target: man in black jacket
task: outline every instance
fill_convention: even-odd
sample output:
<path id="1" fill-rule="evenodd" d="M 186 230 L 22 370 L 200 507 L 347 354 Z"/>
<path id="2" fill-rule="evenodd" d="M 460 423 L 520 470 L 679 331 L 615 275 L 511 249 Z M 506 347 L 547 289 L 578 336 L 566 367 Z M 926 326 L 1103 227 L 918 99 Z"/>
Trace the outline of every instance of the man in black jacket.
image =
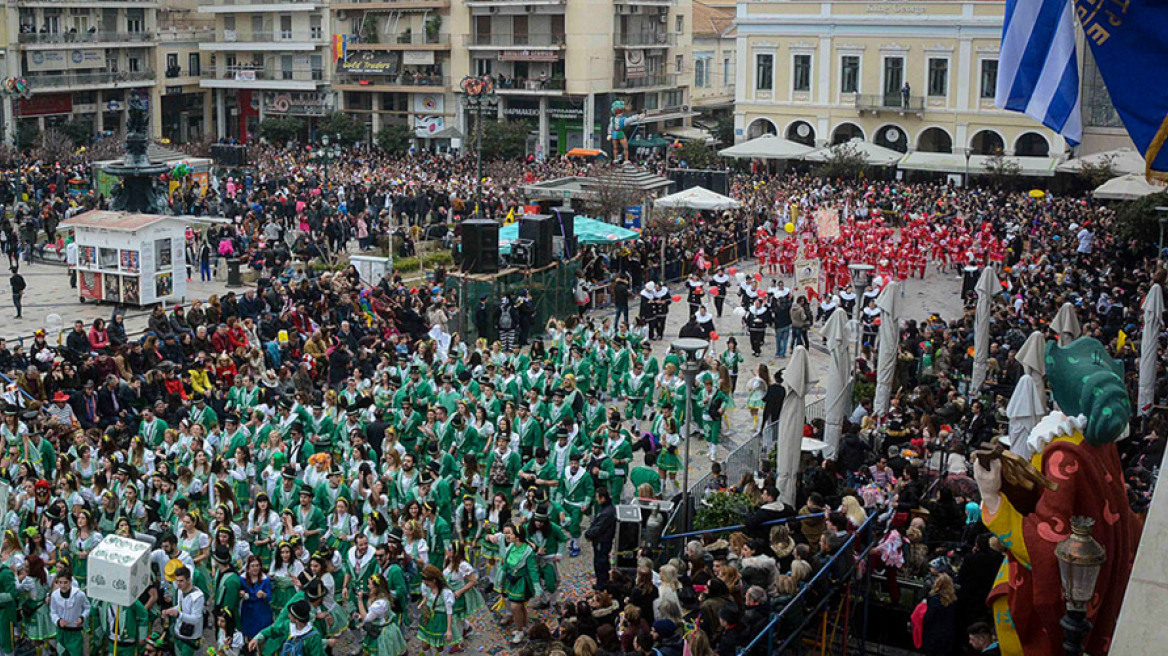
<path id="1" fill-rule="evenodd" d="M 722 633 L 718 641 L 716 651 L 717 656 L 737 656 L 738 650 L 749 644 L 752 636 L 748 632 L 748 628 L 741 622 L 741 614 L 737 607 L 732 604 L 726 604 L 719 612 L 719 622 L 722 628 Z"/>
<path id="2" fill-rule="evenodd" d="M 604 590 L 609 582 L 610 560 L 610 554 L 616 531 L 616 512 L 609 492 L 606 487 L 597 487 L 595 494 L 597 509 L 585 536 L 593 545 L 593 557 L 596 580 L 595 590 Z"/>
<path id="3" fill-rule="evenodd" d="M 779 493 L 776 487 L 768 484 L 762 491 L 763 503 L 756 509 L 748 515 L 745 521 L 746 533 L 753 538 L 768 540 L 771 527 L 765 524 L 773 521 L 796 516 L 795 509 L 785 504 L 779 500 Z"/>
<path id="4" fill-rule="evenodd" d="M 82 321 L 78 320 L 74 322 L 73 330 L 66 338 L 65 346 L 68 359 L 75 364 L 87 357 L 91 351 L 91 346 Z"/>
<path id="5" fill-rule="evenodd" d="M 682 656 L 684 649 L 682 638 L 677 634 L 676 625 L 671 619 L 658 619 L 652 624 L 651 631 L 655 646 L 654 651 L 663 656 Z"/>
<path id="6" fill-rule="evenodd" d="M 622 314 L 626 323 L 631 327 L 632 323 L 629 315 L 630 283 L 625 273 L 622 272 L 617 274 L 613 282 L 613 300 L 616 310 L 616 316 L 614 322 L 614 326 L 619 328 Z"/>

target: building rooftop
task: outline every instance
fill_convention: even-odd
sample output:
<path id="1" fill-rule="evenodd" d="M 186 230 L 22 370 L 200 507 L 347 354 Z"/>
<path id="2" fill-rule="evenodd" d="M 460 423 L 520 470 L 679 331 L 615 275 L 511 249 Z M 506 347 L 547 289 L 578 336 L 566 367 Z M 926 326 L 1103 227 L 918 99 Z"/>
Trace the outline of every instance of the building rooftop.
<path id="1" fill-rule="evenodd" d="M 92 210 L 73 217 L 63 222 L 60 226 L 68 228 L 75 228 L 79 227 L 111 230 L 125 232 L 133 232 L 165 220 L 182 220 L 178 217 L 166 215 L 130 213 L 116 211 Z"/>
<path id="2" fill-rule="evenodd" d="M 723 0 L 693 0 L 693 38 L 727 36 L 733 31 L 736 8 L 734 3 L 728 3 Z"/>

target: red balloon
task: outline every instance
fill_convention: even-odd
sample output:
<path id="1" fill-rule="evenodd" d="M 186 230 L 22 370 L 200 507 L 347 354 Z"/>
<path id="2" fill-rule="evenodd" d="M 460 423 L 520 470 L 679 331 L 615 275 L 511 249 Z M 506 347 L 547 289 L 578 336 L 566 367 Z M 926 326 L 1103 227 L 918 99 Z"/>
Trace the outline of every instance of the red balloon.
<path id="1" fill-rule="evenodd" d="M 683 299 L 681 295 L 674 295 L 671 297 L 673 302 L 679 302 Z"/>
<path id="2" fill-rule="evenodd" d="M 754 277 L 756 280 L 761 281 L 763 277 L 761 273 L 759 272 L 755 274 Z"/>
<path id="3" fill-rule="evenodd" d="M 720 337 L 718 333 L 716 332 L 711 332 L 709 336 L 712 341 L 718 341 Z"/>
<path id="4" fill-rule="evenodd" d="M 737 267 L 729 267 L 727 271 L 729 275 L 736 275 L 738 271 Z"/>
<path id="5" fill-rule="evenodd" d="M 710 291 L 709 289 L 709 294 L 712 296 L 718 296 L 719 294 L 719 288 L 717 287 L 711 287 Z"/>

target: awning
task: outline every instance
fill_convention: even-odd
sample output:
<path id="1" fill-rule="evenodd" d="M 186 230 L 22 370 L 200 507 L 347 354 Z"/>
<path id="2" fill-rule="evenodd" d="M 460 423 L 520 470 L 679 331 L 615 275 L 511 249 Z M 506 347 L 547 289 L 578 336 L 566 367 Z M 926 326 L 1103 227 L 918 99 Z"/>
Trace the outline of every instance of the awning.
<path id="1" fill-rule="evenodd" d="M 986 164 L 993 158 L 983 155 L 973 155 L 966 164 L 965 154 L 951 153 L 909 152 L 898 164 L 898 169 L 947 173 L 963 173 L 967 171 L 972 175 L 985 174 Z M 1016 163 L 1020 168 L 1018 175 L 1028 177 L 1053 177 L 1060 159 L 1052 157 L 1015 157 L 1011 156 L 1004 159 Z"/>
<path id="2" fill-rule="evenodd" d="M 639 238 L 639 233 L 623 227 L 586 217 L 575 217 L 573 227 L 574 234 L 581 245 L 614 244 Z M 500 251 L 505 254 L 510 253 L 511 247 L 519 239 L 519 223 L 515 222 L 505 226 L 499 231 L 499 239 Z"/>
<path id="3" fill-rule="evenodd" d="M 663 133 L 682 139 L 696 141 L 700 141 L 706 143 L 713 143 L 713 138 L 708 131 L 697 127 L 683 126 L 677 126 L 673 127 L 667 127 Z"/>
<path id="4" fill-rule="evenodd" d="M 1162 193 L 1166 191 L 1165 185 L 1151 183 L 1147 181 L 1143 173 L 1126 175 L 1108 180 L 1094 190 L 1093 194 L 1095 199 L 1110 200 L 1135 200 L 1156 193 Z"/>
<path id="5" fill-rule="evenodd" d="M 421 136 L 425 139 L 463 139 L 464 135 L 456 128 L 452 127 L 448 127 L 431 134 Z"/>
<path id="6" fill-rule="evenodd" d="M 638 117 L 636 123 L 641 124 L 654 123 L 675 120 L 680 120 L 697 116 L 697 112 L 687 111 L 672 111 Z"/>
<path id="7" fill-rule="evenodd" d="M 650 138 L 637 139 L 633 139 L 628 142 L 629 147 L 634 148 L 662 148 L 666 147 L 671 143 L 668 139 L 661 137 L 648 137 Z"/>
<path id="8" fill-rule="evenodd" d="M 722 195 L 699 186 L 695 186 L 680 192 L 659 198 L 653 203 L 657 207 L 679 209 L 706 210 L 725 210 L 738 208 L 742 205 L 735 199 Z"/>
<path id="9" fill-rule="evenodd" d="M 869 166 L 895 166 L 904 157 L 903 153 L 856 138 L 845 144 L 855 149 L 864 158 Z M 833 152 L 838 146 L 830 146 L 813 151 L 802 158 L 806 161 L 821 162 L 827 161 Z"/>
<path id="10" fill-rule="evenodd" d="M 1136 151 L 1131 148 L 1122 148 L 1114 150 L 1099 152 L 1063 162 L 1055 169 L 1059 172 L 1076 173 L 1081 171 L 1084 165 L 1090 165 L 1099 166 L 1109 159 L 1112 170 L 1121 175 L 1143 173 L 1146 169 L 1145 159 Z"/>
<path id="11" fill-rule="evenodd" d="M 720 150 L 719 156 L 747 159 L 782 160 L 801 158 L 815 149 L 775 135 L 764 135 L 755 139 Z"/>

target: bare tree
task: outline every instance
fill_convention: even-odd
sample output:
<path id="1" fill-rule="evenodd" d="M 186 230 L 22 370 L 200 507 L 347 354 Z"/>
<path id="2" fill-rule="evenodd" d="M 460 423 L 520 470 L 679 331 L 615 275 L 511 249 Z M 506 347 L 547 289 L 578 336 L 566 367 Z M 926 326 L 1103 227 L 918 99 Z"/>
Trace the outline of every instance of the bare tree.
<path id="1" fill-rule="evenodd" d="M 62 131 L 50 127 L 38 136 L 36 148 L 36 157 L 45 162 L 60 162 L 70 159 L 74 153 L 74 145 L 72 139 Z"/>
<path id="2" fill-rule="evenodd" d="M 1098 163 L 1082 162 L 1078 175 L 1086 181 L 1093 187 L 1097 187 L 1107 181 L 1120 175 L 1114 165 L 1114 155 L 1106 155 Z"/>
<path id="3" fill-rule="evenodd" d="M 625 181 L 614 169 L 599 175 L 596 179 L 596 184 L 591 188 L 592 197 L 588 202 L 588 208 L 595 216 L 606 219 L 622 219 L 626 208 L 640 204 L 643 199 L 642 194 L 639 189 Z"/>
<path id="4" fill-rule="evenodd" d="M 1021 172 L 1021 165 L 1016 161 L 1005 156 L 1002 150 L 999 149 L 990 157 L 985 162 L 983 167 L 986 175 L 991 179 L 993 185 L 997 187 L 1003 186 L 1018 176 Z"/>

